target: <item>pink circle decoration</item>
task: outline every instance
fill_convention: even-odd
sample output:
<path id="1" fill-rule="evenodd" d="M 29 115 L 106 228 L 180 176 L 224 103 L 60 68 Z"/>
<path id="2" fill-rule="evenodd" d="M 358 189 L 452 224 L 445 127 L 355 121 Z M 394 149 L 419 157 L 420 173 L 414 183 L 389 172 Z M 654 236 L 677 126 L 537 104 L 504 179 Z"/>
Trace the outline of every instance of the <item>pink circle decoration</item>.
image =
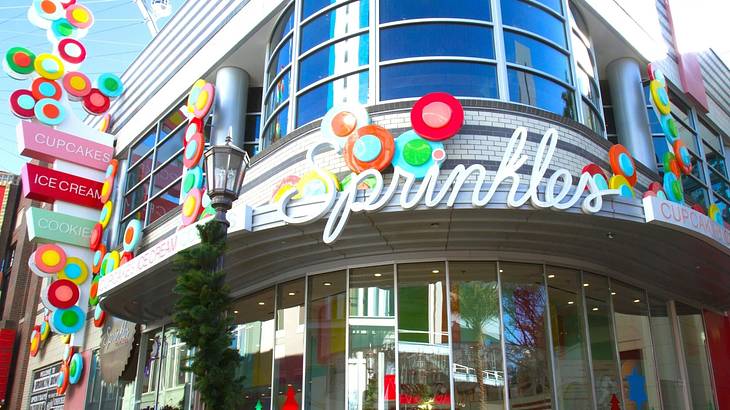
<path id="1" fill-rule="evenodd" d="M 59 246 L 55 244 L 44 244 L 39 246 L 34 253 L 34 263 L 40 270 L 46 273 L 56 273 L 61 271 L 64 267 L 66 263 L 66 255 L 64 250 Z"/>
<path id="2" fill-rule="evenodd" d="M 52 284 L 48 287 L 47 294 L 48 302 L 54 307 L 58 309 L 66 309 L 72 307 L 78 302 L 79 296 L 79 287 L 69 279 L 58 279 L 50 283 Z"/>
<path id="3" fill-rule="evenodd" d="M 435 92 L 423 96 L 416 102 L 411 111 L 411 121 L 414 131 L 423 138 L 436 142 L 445 140 L 454 136 L 460 129 L 464 122 L 464 113 L 463 108 L 458 100 L 449 94 L 441 92 Z"/>
<path id="4" fill-rule="evenodd" d="M 80 101 L 91 92 L 91 82 L 87 76 L 80 72 L 75 71 L 73 72 L 68 72 L 62 79 L 63 87 L 66 91 L 70 100 L 75 101 Z"/>
<path id="5" fill-rule="evenodd" d="M 10 96 L 9 100 L 11 112 L 16 116 L 22 119 L 29 119 L 35 117 L 35 113 L 34 109 L 36 104 L 36 101 L 31 91 L 21 89 L 13 92 Z"/>
<path id="6" fill-rule="evenodd" d="M 82 29 L 88 29 L 93 25 L 94 21 L 93 13 L 86 7 L 82 5 L 78 4 L 73 4 L 65 7 L 66 13 L 66 18 L 70 24 L 77 28 Z"/>
<path id="7" fill-rule="evenodd" d="M 110 101 L 109 97 L 103 94 L 100 90 L 96 88 L 92 88 L 88 94 L 83 97 L 83 107 L 89 114 L 94 115 L 100 115 L 104 113 L 108 110 L 110 105 Z"/>
<path id="8" fill-rule="evenodd" d="M 204 130 L 202 119 L 193 117 L 189 122 L 186 128 L 185 133 L 183 137 L 183 146 L 187 146 L 187 143 L 197 134 L 202 134 Z"/>
<path id="9" fill-rule="evenodd" d="M 183 161 L 183 165 L 187 168 L 194 168 L 200 161 L 202 157 L 204 149 L 204 142 L 202 133 L 196 133 L 186 145 L 184 152 Z"/>
<path id="10" fill-rule="evenodd" d="M 187 102 L 188 109 L 196 118 L 204 118 L 209 112 L 213 104 L 215 93 L 215 89 L 213 85 L 201 79 L 194 83 L 189 95 Z"/>
<path id="11" fill-rule="evenodd" d="M 191 190 L 183 202 L 182 207 L 182 217 L 184 226 L 190 225 L 196 221 L 200 215 L 202 211 L 202 190 L 196 188 Z"/>
<path id="12" fill-rule="evenodd" d="M 109 130 L 111 123 L 111 116 L 108 112 L 102 116 L 102 117 L 97 127 L 101 132 L 106 132 Z"/>
<path id="13" fill-rule="evenodd" d="M 66 38 L 59 42 L 57 47 L 58 53 L 63 60 L 73 65 L 81 64 L 85 60 L 87 53 L 83 44 L 76 39 Z"/>

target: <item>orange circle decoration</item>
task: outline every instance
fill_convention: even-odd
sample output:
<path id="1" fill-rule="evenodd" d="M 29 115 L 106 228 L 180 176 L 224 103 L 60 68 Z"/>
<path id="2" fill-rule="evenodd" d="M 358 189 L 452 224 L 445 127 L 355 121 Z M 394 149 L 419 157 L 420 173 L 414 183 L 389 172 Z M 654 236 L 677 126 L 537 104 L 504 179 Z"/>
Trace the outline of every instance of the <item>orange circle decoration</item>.
<path id="1" fill-rule="evenodd" d="M 30 338 L 30 348 L 29 352 L 31 357 L 35 357 L 40 349 L 41 339 L 41 330 L 39 324 L 33 327 Z"/>
<path id="2" fill-rule="evenodd" d="M 53 244 L 44 244 L 39 246 L 34 253 L 34 263 L 43 272 L 51 274 L 60 272 L 65 267 L 67 258 L 64 250 L 59 245 Z"/>
<path id="3" fill-rule="evenodd" d="M 108 110 L 110 105 L 110 101 L 109 97 L 103 94 L 100 90 L 96 88 L 92 88 L 87 95 L 83 97 L 83 107 L 89 114 L 94 115 L 100 115 L 104 113 Z"/>
<path id="4" fill-rule="evenodd" d="M 335 147 L 337 152 L 341 151 L 347 142 L 348 138 L 355 133 L 357 129 L 370 123 L 369 116 L 365 107 L 359 104 L 343 104 L 345 105 L 334 106 L 326 113 L 321 122 L 320 129 L 323 137 Z"/>
<path id="5" fill-rule="evenodd" d="M 99 301 L 98 294 L 98 284 L 100 279 L 100 275 L 96 275 L 92 280 L 92 281 L 89 292 L 89 306 L 93 306 L 92 307 L 97 305 Z"/>
<path id="6" fill-rule="evenodd" d="M 663 162 L 664 172 L 673 172 L 678 179 L 680 176 L 680 171 L 678 162 L 676 160 L 675 156 L 672 152 L 666 151 L 663 156 Z"/>
<path id="7" fill-rule="evenodd" d="M 81 64 L 86 59 L 87 53 L 83 44 L 75 39 L 69 38 L 65 38 L 58 42 L 57 48 L 59 56 L 65 61 L 73 65 Z"/>
<path id="8" fill-rule="evenodd" d="M 196 222 L 202 211 L 202 189 L 194 188 L 189 191 L 182 204 L 182 218 L 184 226 L 186 226 Z"/>
<path id="9" fill-rule="evenodd" d="M 629 182 L 623 175 L 613 175 L 609 180 L 609 189 L 615 189 L 620 191 L 620 196 L 627 198 L 634 198 L 635 194 L 631 184 Z"/>
<path id="10" fill-rule="evenodd" d="M 57 82 L 53 80 L 49 80 L 42 77 L 39 77 L 32 81 L 31 89 L 33 96 L 37 101 L 45 98 L 49 98 L 57 101 L 61 99 L 62 95 L 62 91 L 61 87 Z"/>
<path id="11" fill-rule="evenodd" d="M 140 220 L 136 219 L 132 219 L 128 223 L 124 232 L 123 239 L 123 248 L 125 252 L 131 252 L 135 251 L 140 244 L 142 239 L 142 224 Z"/>
<path id="12" fill-rule="evenodd" d="M 58 57 L 52 54 L 46 53 L 41 53 L 34 59 L 34 69 L 41 77 L 53 80 L 57 80 L 63 77 L 65 69 L 62 60 Z"/>
<path id="13" fill-rule="evenodd" d="M 66 116 L 66 109 L 57 100 L 49 98 L 44 98 L 39 100 L 38 100 L 34 108 L 34 113 L 37 120 L 46 125 L 55 126 L 63 122 Z"/>
<path id="14" fill-rule="evenodd" d="M 118 168 L 118 160 L 114 159 L 112 159 L 108 165 L 106 170 L 105 173 L 105 178 L 107 179 L 111 179 L 115 178 Z"/>
<path id="15" fill-rule="evenodd" d="M 79 4 L 73 4 L 66 7 L 66 20 L 72 25 L 77 28 L 82 29 L 89 29 L 93 25 L 94 21 L 93 13 L 87 8 Z"/>
<path id="16" fill-rule="evenodd" d="M 422 137 L 429 140 L 439 142 L 452 137 L 458 133 L 464 122 L 464 113 L 463 108 L 459 101 L 450 94 L 442 92 L 436 92 L 423 95 L 414 105 L 411 111 L 411 122 L 413 130 Z"/>
<path id="17" fill-rule="evenodd" d="M 624 176 L 631 187 L 635 186 L 637 179 L 637 174 L 634 160 L 626 148 L 620 144 L 614 144 L 609 151 L 609 161 L 614 174 Z"/>
<path id="18" fill-rule="evenodd" d="M 57 377 L 57 384 L 56 393 L 59 395 L 65 395 L 69 385 L 69 369 L 68 365 L 65 361 L 62 365 Z"/>
<path id="19" fill-rule="evenodd" d="M 92 229 L 89 238 L 89 249 L 94 251 L 100 248 L 102 241 L 103 236 L 104 228 L 100 223 L 96 223 Z"/>
<path id="20" fill-rule="evenodd" d="M 113 187 L 113 178 L 106 178 L 102 184 L 102 188 L 100 194 L 100 202 L 104 203 L 108 202 L 111 196 L 112 191 Z"/>
<path id="21" fill-rule="evenodd" d="M 103 244 L 99 244 L 98 248 L 94 252 L 92 259 L 92 273 L 97 274 L 100 272 L 101 266 L 103 259 L 106 254 L 107 250 Z"/>
<path id="22" fill-rule="evenodd" d="M 106 318 L 106 314 L 105 313 L 102 309 L 100 305 L 97 304 L 94 309 L 94 317 L 93 322 L 95 327 L 100 328 L 102 327 L 104 323 Z"/>
<path id="23" fill-rule="evenodd" d="M 16 116 L 22 119 L 30 119 L 35 117 L 35 110 L 36 100 L 34 97 L 32 91 L 20 89 L 13 92 L 10 96 L 9 100 L 11 112 Z"/>
<path id="24" fill-rule="evenodd" d="M 62 81 L 63 87 L 66 91 L 70 100 L 75 101 L 80 101 L 91 92 L 91 83 L 88 77 L 84 74 L 77 71 L 72 72 L 69 72 L 64 76 Z"/>
<path id="25" fill-rule="evenodd" d="M 79 288 L 73 281 L 66 279 L 57 279 L 48 286 L 46 295 L 45 296 L 50 305 L 57 309 L 67 309 L 72 307 L 78 302 L 80 294 Z"/>
<path id="26" fill-rule="evenodd" d="M 209 112 L 213 103 L 215 95 L 215 89 L 213 85 L 201 79 L 195 82 L 189 94 L 187 102 L 188 111 L 198 118 L 203 119 Z"/>
<path id="27" fill-rule="evenodd" d="M 688 149 L 685 145 L 682 140 L 676 140 L 673 145 L 673 150 L 676 161 L 683 173 L 687 175 L 691 173 L 692 169 L 692 157 Z"/>
<path id="28" fill-rule="evenodd" d="M 194 168 L 200 161 L 202 157 L 204 150 L 204 142 L 202 133 L 196 133 L 188 142 L 186 146 L 184 151 L 183 164 L 186 168 Z"/>
<path id="29" fill-rule="evenodd" d="M 377 125 L 367 125 L 360 128 L 353 134 L 348 139 L 343 150 L 343 156 L 348 167 L 355 173 L 360 173 L 368 169 L 374 169 L 381 171 L 388 167 L 393 159 L 395 148 L 395 144 L 394 139 L 390 132 L 384 128 Z"/>
<path id="30" fill-rule="evenodd" d="M 273 203 L 278 202 L 283 196 L 287 192 L 295 188 L 299 181 L 301 177 L 293 175 L 288 175 L 281 179 L 275 186 L 273 190 L 271 201 Z"/>
<path id="31" fill-rule="evenodd" d="M 99 131 L 106 133 L 109 129 L 111 124 L 111 116 L 108 112 L 102 116 L 102 117 L 97 127 Z"/>
<path id="32" fill-rule="evenodd" d="M 36 56 L 31 50 L 23 47 L 14 47 L 7 50 L 3 59 L 2 64 L 4 70 L 8 76 L 17 80 L 25 79 L 31 76 L 34 71 L 34 63 Z"/>

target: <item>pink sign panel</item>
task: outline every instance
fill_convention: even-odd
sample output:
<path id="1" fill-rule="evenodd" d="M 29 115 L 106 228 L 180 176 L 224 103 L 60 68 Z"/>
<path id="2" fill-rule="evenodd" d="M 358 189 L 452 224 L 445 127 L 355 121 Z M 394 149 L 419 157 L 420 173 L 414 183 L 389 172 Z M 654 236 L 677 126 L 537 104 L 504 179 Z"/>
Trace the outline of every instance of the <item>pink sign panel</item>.
<path id="1" fill-rule="evenodd" d="M 20 154 L 46 162 L 53 162 L 57 159 L 66 161 L 99 170 L 106 170 L 107 166 L 113 157 L 114 147 L 104 145 L 75 136 L 49 127 L 28 121 L 21 121 L 18 126 L 18 143 Z"/>
<path id="2" fill-rule="evenodd" d="M 52 203 L 58 200 L 88 207 L 100 209 L 103 205 L 100 199 L 100 194 L 103 183 L 32 164 L 26 162 L 21 171 L 23 195 L 27 198 Z"/>

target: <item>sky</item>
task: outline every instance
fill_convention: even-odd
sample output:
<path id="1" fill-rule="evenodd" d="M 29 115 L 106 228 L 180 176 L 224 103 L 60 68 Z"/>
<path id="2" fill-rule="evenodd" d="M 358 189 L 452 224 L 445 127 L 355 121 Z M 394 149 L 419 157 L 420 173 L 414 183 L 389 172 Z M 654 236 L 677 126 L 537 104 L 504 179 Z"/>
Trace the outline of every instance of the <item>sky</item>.
<path id="1" fill-rule="evenodd" d="M 82 41 L 87 49 L 87 60 L 80 69 L 93 80 L 101 73 L 110 72 L 120 75 L 152 38 L 136 5 L 132 0 L 78 0 L 91 9 L 95 17 L 95 24 Z M 730 68 L 730 25 L 726 23 L 730 12 L 730 0 L 672 0 L 671 5 L 681 51 L 701 51 L 711 47 L 720 55 L 726 65 Z M 32 0 L 0 0 L 0 55 L 13 46 L 24 46 L 37 53 L 50 51 L 51 46 L 46 37 L 45 31 L 30 24 L 25 16 Z M 19 120 L 10 113 L 7 103 L 10 93 L 19 88 L 29 88 L 30 80 L 16 81 L 0 70 L 0 170 L 18 173 L 26 159 L 18 155 L 15 140 L 15 127 Z M 186 0 L 170 0 L 174 11 Z M 85 114 L 79 104 L 73 103 L 77 114 L 82 118 Z M 169 18 L 158 21 L 161 27 Z"/>

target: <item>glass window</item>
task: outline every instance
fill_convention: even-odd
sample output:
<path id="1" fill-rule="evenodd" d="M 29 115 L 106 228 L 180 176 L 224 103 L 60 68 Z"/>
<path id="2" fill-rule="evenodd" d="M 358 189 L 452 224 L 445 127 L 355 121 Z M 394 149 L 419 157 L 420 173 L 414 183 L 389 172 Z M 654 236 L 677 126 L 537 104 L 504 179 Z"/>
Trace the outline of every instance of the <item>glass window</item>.
<path id="1" fill-rule="evenodd" d="M 652 347 L 651 329 L 649 319 L 648 302 L 644 291 L 620 283 L 612 282 L 614 316 L 621 368 L 624 396 L 627 401 L 627 408 L 646 409 L 657 409 L 661 408 L 657 383 L 657 376 Z"/>
<path id="2" fill-rule="evenodd" d="M 269 83 L 292 61 L 292 49 L 291 45 L 293 40 L 289 39 L 278 49 L 270 60 L 267 73 L 268 73 L 268 79 Z"/>
<path id="3" fill-rule="evenodd" d="M 504 402 L 504 376 L 501 344 L 499 292 L 496 263 L 468 262 L 449 262 L 452 346 L 455 408 L 478 409 L 502 406 Z"/>
<path id="4" fill-rule="evenodd" d="M 566 82 L 570 82 L 571 75 L 568 58 L 565 54 L 550 46 L 542 42 L 520 34 L 505 30 L 504 35 L 506 57 L 507 61 L 513 63 L 533 68 L 542 71 Z"/>
<path id="5" fill-rule="evenodd" d="M 183 164 L 183 156 L 182 151 L 179 151 L 176 158 L 173 159 L 155 172 L 153 179 L 152 195 L 153 195 L 165 188 L 175 181 L 182 177 L 184 167 Z"/>
<path id="6" fill-rule="evenodd" d="M 724 198 L 730 202 L 730 185 L 726 179 L 712 169 L 710 169 L 710 179 L 712 190 L 719 196 Z"/>
<path id="7" fill-rule="evenodd" d="M 685 126 L 683 122 L 679 121 L 675 121 L 679 135 L 681 139 L 684 143 L 691 151 L 695 153 L 699 152 L 697 142 L 697 138 L 694 132 Z M 677 120 L 678 116 L 674 114 L 676 110 L 672 109 L 672 114 Z"/>
<path id="8" fill-rule="evenodd" d="M 183 145 L 183 135 L 185 131 L 185 127 L 180 127 L 175 133 L 175 134 L 169 137 L 157 147 L 155 158 L 155 170 L 159 169 L 161 165 L 177 155 L 178 153 L 182 151 Z"/>
<path id="9" fill-rule="evenodd" d="M 618 372 L 619 367 L 609 301 L 611 291 L 606 277 L 584 272 L 582 281 L 585 294 L 585 305 L 588 325 L 596 402 L 599 410 L 612 410 L 612 400 L 621 408 L 621 379 Z"/>
<path id="10" fill-rule="evenodd" d="M 651 329 L 653 340 L 653 346 L 657 364 L 657 369 L 663 404 L 665 410 L 679 410 L 684 409 L 684 401 L 683 397 L 684 385 L 680 372 L 677 358 L 673 327 L 667 308 L 667 301 L 652 295 L 650 299 Z"/>
<path id="11" fill-rule="evenodd" d="M 331 273 L 317 275 L 309 278 L 307 325 L 307 367 L 306 377 L 307 395 L 305 408 L 334 410 L 343 408 L 345 403 L 346 339 L 347 280 L 345 270 Z"/>
<path id="12" fill-rule="evenodd" d="M 380 0 L 379 4 L 380 22 L 383 23 L 401 20 L 405 20 L 423 18 L 454 18 L 473 19 L 487 21 L 491 21 L 490 6 L 490 0 L 454 0 L 450 1 L 434 0 Z"/>
<path id="13" fill-rule="evenodd" d="M 700 118 L 697 128 L 700 136 L 708 145 L 712 147 L 715 151 L 722 152 L 722 143 L 719 135 L 709 126 L 702 120 Z"/>
<path id="14" fill-rule="evenodd" d="M 561 13 L 562 9 L 561 0 L 533 0 L 535 1 L 549 7 L 550 8 L 559 13 Z"/>
<path id="15" fill-rule="evenodd" d="M 274 328 L 274 288 L 270 288 L 238 300 L 233 303 L 231 313 L 233 317 L 235 328 L 233 332 L 233 346 L 239 353 L 241 357 L 241 362 L 237 376 L 243 376 L 244 396 L 239 408 L 254 409 L 259 403 L 264 410 L 270 408 L 271 402 L 271 379 L 275 329 Z"/>
<path id="16" fill-rule="evenodd" d="M 246 118 L 245 144 L 244 148 L 248 153 L 251 158 L 258 153 L 259 141 L 259 134 L 261 118 L 261 114 L 248 114 Z"/>
<path id="17" fill-rule="evenodd" d="M 520 0 L 501 0 L 502 21 L 504 25 L 516 27 L 541 36 L 556 43 L 561 47 L 566 48 L 566 38 L 564 24 L 561 20 L 539 7 Z"/>
<path id="18" fill-rule="evenodd" d="M 427 24 L 411 24 L 385 28 L 380 31 L 380 61 L 385 61 L 404 58 L 426 56 L 451 56 L 495 59 L 492 28 L 488 27 L 465 24 L 429 23 Z"/>
<path id="19" fill-rule="evenodd" d="M 599 134 L 603 134 L 603 124 L 600 117 L 591 105 L 589 105 L 586 101 L 584 97 L 581 102 L 584 115 L 584 121 L 585 125 L 592 129 L 595 133 Z"/>
<path id="20" fill-rule="evenodd" d="M 548 316 L 546 301 L 547 296 L 543 278 L 543 266 L 511 263 L 500 263 L 502 295 L 503 321 L 510 400 L 512 409 L 519 409 L 521 403 L 541 404 L 545 408 L 553 408 L 551 367 L 547 344 L 548 330 L 547 324 Z"/>
<path id="21" fill-rule="evenodd" d="M 160 133 L 157 142 L 161 141 L 174 130 L 180 126 L 187 121 L 187 117 L 182 112 L 183 107 L 179 104 L 160 122 Z M 179 138 L 178 143 L 179 145 L 181 140 L 182 142 L 182 137 Z"/>
<path id="22" fill-rule="evenodd" d="M 315 46 L 324 42 L 330 39 L 342 37 L 369 26 L 369 0 L 359 0 L 336 8 L 316 18 L 302 27 L 301 31 L 300 48 L 303 53 Z"/>
<path id="23" fill-rule="evenodd" d="M 347 1 L 348 0 L 302 0 L 302 20 L 307 18 L 318 11 L 330 5 Z"/>
<path id="24" fill-rule="evenodd" d="M 709 206 L 709 196 L 707 188 L 696 178 L 691 175 L 683 175 L 681 176 L 684 192 L 685 200 L 691 204 L 697 204 L 701 206 L 706 210 Z"/>
<path id="25" fill-rule="evenodd" d="M 676 116 L 680 120 L 685 123 L 688 127 L 692 127 L 693 123 L 690 117 L 690 109 L 677 95 L 670 91 L 670 101 L 672 105 L 672 114 Z"/>
<path id="26" fill-rule="evenodd" d="M 508 69 L 510 100 L 516 102 L 533 106 L 552 112 L 558 115 L 570 118 L 574 118 L 575 110 L 574 111 L 572 91 L 564 86 L 546 78 L 535 75 L 516 69 Z"/>
<path id="27" fill-rule="evenodd" d="M 418 62 L 389 65 L 381 68 L 380 91 L 380 100 L 387 100 L 403 98 L 419 97 L 431 92 L 447 92 L 453 95 L 463 97 L 498 98 L 496 66 L 487 64 L 464 62 Z"/>
<path id="28" fill-rule="evenodd" d="M 89 379 L 85 409 L 90 410 L 132 410 L 135 397 L 135 383 L 129 381 L 120 379 L 116 384 L 110 384 L 102 382 L 101 375 L 101 369 L 98 357 L 98 351 L 93 351 L 89 371 Z M 136 360 L 136 354 L 128 360 Z M 31 406 L 31 410 L 37 408 Z"/>
<path id="29" fill-rule="evenodd" d="M 147 178 L 152 172 L 152 155 L 150 154 L 142 160 L 137 162 L 133 167 L 128 170 L 126 185 L 126 189 L 128 190 L 135 186 L 143 179 Z"/>
<path id="30" fill-rule="evenodd" d="M 156 125 L 147 132 L 145 136 L 141 138 L 139 142 L 134 145 L 131 150 L 130 160 L 129 160 L 132 165 L 136 164 L 138 161 L 152 150 L 155 144 L 156 130 Z"/>
<path id="31" fill-rule="evenodd" d="M 704 144 L 705 155 L 708 165 L 716 170 L 720 175 L 726 175 L 726 166 L 724 158 L 720 152 L 715 151 L 712 147 L 707 144 Z"/>
<path id="32" fill-rule="evenodd" d="M 157 403 L 155 407 L 160 409 L 171 408 L 182 410 L 188 410 L 192 409 L 192 374 L 185 371 L 186 361 L 191 353 L 187 346 L 176 337 L 175 329 L 170 328 L 166 328 L 164 332 L 164 341 L 162 345 L 162 355 L 160 359 L 161 364 L 160 373 L 161 381 L 157 399 Z"/>
<path id="33" fill-rule="evenodd" d="M 368 64 L 369 54 L 369 35 L 365 34 L 344 40 L 331 45 L 319 50 L 300 61 L 299 88 L 300 90 L 317 81 L 333 75 L 346 73 L 355 70 L 361 66 Z"/>
<path id="34" fill-rule="evenodd" d="M 291 31 L 294 25 L 294 20 L 293 7 L 289 7 L 282 15 L 272 33 L 270 44 L 272 48 L 279 44 L 284 37 Z"/>
<path id="35" fill-rule="evenodd" d="M 130 212 L 138 207 L 147 201 L 148 197 L 149 189 L 149 177 L 144 182 L 139 185 L 130 192 L 125 195 L 124 214 L 125 216 Z M 144 209 L 142 209 L 140 213 L 144 214 Z"/>
<path id="36" fill-rule="evenodd" d="M 676 307 L 682 342 L 683 351 L 687 369 L 691 400 L 693 409 L 712 409 L 716 408 L 714 401 L 712 380 L 705 342 L 706 338 L 702 316 L 702 312 L 697 309 L 677 302 Z"/>
<path id="37" fill-rule="evenodd" d="M 277 141 L 287 134 L 288 105 L 285 105 L 284 107 L 271 122 L 268 126 L 264 133 L 264 146 L 268 146 Z"/>
<path id="38" fill-rule="evenodd" d="M 180 192 L 180 179 L 178 182 L 152 200 L 149 205 L 150 208 L 149 213 L 149 219 L 148 224 L 152 223 L 169 212 L 177 208 L 179 204 Z"/>
<path id="39" fill-rule="evenodd" d="M 348 410 L 395 409 L 396 387 L 395 344 L 394 265 L 379 266 L 355 269 L 350 270 L 349 295 L 350 312 L 349 323 L 349 355 L 347 367 L 348 395 Z"/>
<path id="40" fill-rule="evenodd" d="M 304 342 L 305 326 L 304 316 L 305 279 L 294 280 L 277 286 L 277 300 L 275 334 L 273 384 L 272 389 L 274 393 L 273 400 L 273 408 L 280 409 L 287 403 L 292 408 L 300 408 L 302 401 L 301 393 L 302 389 Z"/>
<path id="41" fill-rule="evenodd" d="M 448 301 L 445 274 L 445 264 L 441 262 L 427 263 L 403 264 L 398 265 L 398 342 L 400 397 L 400 409 L 413 410 L 426 408 L 439 409 L 451 409 L 450 375 L 447 306 Z"/>
<path id="42" fill-rule="evenodd" d="M 599 96 L 599 89 L 597 88 L 595 80 L 592 73 L 589 73 L 582 69 L 583 68 L 578 67 L 577 72 L 577 81 L 578 89 L 583 97 L 589 100 L 593 105 L 597 107 L 600 105 Z"/>
<path id="43" fill-rule="evenodd" d="M 323 116 L 332 106 L 349 102 L 357 102 L 363 104 L 367 103 L 369 96 L 369 71 L 364 71 L 352 75 L 322 84 L 301 95 L 298 99 L 297 112 L 297 127 L 298 127 Z"/>
<path id="44" fill-rule="evenodd" d="M 570 409 L 588 409 L 592 407 L 593 401 L 591 390 L 590 373 L 587 356 L 587 345 L 583 313 L 584 305 L 581 297 L 580 272 L 568 269 L 549 266 L 546 269 L 550 310 L 552 343 L 554 351 L 555 383 L 559 408 Z"/>
<path id="45" fill-rule="evenodd" d="M 267 119 L 279 105 L 288 99 L 290 88 L 290 71 L 287 71 L 278 81 L 271 91 L 266 101 L 265 108 Z"/>

